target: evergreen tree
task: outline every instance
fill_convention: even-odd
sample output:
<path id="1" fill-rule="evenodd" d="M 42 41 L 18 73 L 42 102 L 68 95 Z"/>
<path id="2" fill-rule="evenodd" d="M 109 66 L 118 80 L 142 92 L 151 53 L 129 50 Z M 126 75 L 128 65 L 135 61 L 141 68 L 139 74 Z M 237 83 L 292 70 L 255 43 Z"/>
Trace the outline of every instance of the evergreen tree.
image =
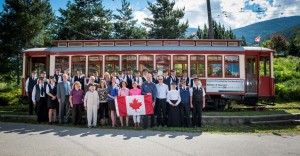
<path id="1" fill-rule="evenodd" d="M 247 46 L 246 40 L 244 36 L 242 36 L 241 41 L 242 39 L 241 46 Z"/>
<path id="2" fill-rule="evenodd" d="M 147 27 L 150 28 L 149 37 L 149 38 L 162 39 L 174 39 L 183 38 L 185 37 L 185 33 L 188 27 L 188 21 L 184 23 L 180 23 L 180 18 L 181 20 L 184 16 L 184 8 L 182 9 L 173 9 L 175 4 L 175 2 L 174 1 L 170 2 L 169 0 L 158 0 L 154 3 L 150 2 L 148 2 L 148 7 L 147 7 L 151 12 L 153 17 L 149 18 L 145 18 L 146 22 L 142 23 Z"/>
<path id="3" fill-rule="evenodd" d="M 114 19 L 117 21 L 114 24 L 114 38 L 117 39 L 145 39 L 147 36 L 146 30 L 143 28 L 134 27 L 137 22 L 137 20 L 134 20 L 134 19 L 131 7 L 130 8 L 130 3 L 125 0 L 122 0 L 122 7 L 121 9 L 117 9 L 118 15 L 114 15 Z"/>
<path id="4" fill-rule="evenodd" d="M 292 39 L 288 47 L 288 49 L 289 55 L 296 56 L 300 57 L 300 37 L 295 37 L 297 38 Z"/>
<path id="5" fill-rule="evenodd" d="M 73 40 L 78 39 L 76 40 L 83 39 L 106 39 L 110 38 L 113 26 L 110 21 L 112 20 L 112 10 L 106 10 L 102 4 L 102 0 L 75 0 L 73 3 L 68 1 L 66 9 L 59 9 L 61 15 L 58 19 L 58 34 L 57 39 L 66 39 Z"/>
<path id="6" fill-rule="evenodd" d="M 3 10 L 0 14 L 0 57 L 1 67 L 6 67 L 0 69 L 1 74 L 18 76 L 17 82 L 20 82 L 19 78 L 20 72 L 22 68 L 22 58 L 21 60 L 22 53 L 22 49 L 26 49 L 31 47 L 35 47 L 41 45 L 45 45 L 45 38 L 49 37 L 46 35 L 41 35 L 47 29 L 49 25 L 54 19 L 54 15 L 52 11 L 51 6 L 48 0 L 6 0 L 3 6 Z M 39 45 L 36 44 L 36 40 L 39 40 L 40 37 Z"/>
<path id="7" fill-rule="evenodd" d="M 216 23 L 218 22 L 213 21 L 212 26 L 213 24 L 214 38 L 217 39 L 236 39 L 236 37 L 233 33 L 233 32 L 230 27 L 229 30 L 226 30 L 223 24 L 222 26 L 221 23 Z M 197 37 L 198 35 L 199 39 L 207 39 L 208 37 L 208 28 L 206 24 L 204 24 L 204 26 L 203 31 L 198 25 L 197 33 Z M 190 36 L 189 38 L 191 38 Z"/>

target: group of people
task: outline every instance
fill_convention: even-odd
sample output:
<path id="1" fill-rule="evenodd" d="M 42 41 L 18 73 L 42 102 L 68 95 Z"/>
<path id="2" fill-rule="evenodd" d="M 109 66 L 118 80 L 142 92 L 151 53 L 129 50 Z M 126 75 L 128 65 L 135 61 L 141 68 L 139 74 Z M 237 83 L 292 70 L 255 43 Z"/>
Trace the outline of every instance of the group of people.
<path id="1" fill-rule="evenodd" d="M 87 124 L 89 128 L 97 126 L 97 118 L 99 118 L 102 126 L 110 124 L 112 127 L 116 127 L 116 114 L 115 99 L 119 96 L 144 95 L 152 95 L 154 114 L 143 116 L 143 128 L 149 127 L 149 117 L 151 127 L 155 126 L 154 118 L 156 115 L 156 126 L 183 127 L 201 127 L 202 114 L 202 110 L 205 106 L 205 92 L 200 80 L 195 75 L 192 79 L 187 76 L 187 71 L 184 70 L 181 78 L 177 78 L 175 70 L 171 70 L 170 77 L 165 69 L 162 75 L 158 75 L 157 70 L 152 71 L 152 74 L 145 70 L 141 71 L 135 70 L 134 76 L 131 68 L 120 72 L 120 74 L 113 70 L 111 73 L 105 72 L 103 78 L 99 78 L 97 71 L 94 71 L 92 76 L 86 79 L 81 70 L 77 70 L 77 75 L 72 78 L 69 77 L 68 69 L 61 73 L 60 69 L 55 69 L 55 74 L 47 79 L 46 72 L 41 72 L 39 78 L 34 70 L 26 81 L 25 89 L 29 100 L 29 114 L 32 115 L 34 108 L 36 113 L 38 122 L 48 122 L 51 124 L 56 122 L 63 123 L 68 123 L 72 107 L 72 123 L 75 125 L 83 123 L 82 116 L 85 110 L 87 113 Z M 129 116 L 119 116 L 120 126 L 129 126 Z M 133 116 L 134 126 L 140 128 L 141 116 Z M 192 109 L 192 123 L 190 123 L 190 113 Z"/>

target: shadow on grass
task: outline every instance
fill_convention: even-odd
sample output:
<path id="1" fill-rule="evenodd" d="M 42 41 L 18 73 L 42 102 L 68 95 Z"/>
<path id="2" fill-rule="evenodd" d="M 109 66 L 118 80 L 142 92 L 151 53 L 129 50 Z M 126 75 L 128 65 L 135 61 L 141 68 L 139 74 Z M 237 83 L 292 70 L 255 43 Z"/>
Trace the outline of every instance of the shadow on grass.
<path id="1" fill-rule="evenodd" d="M 8 120 L 0 119 L 5 122 L 0 122 L 0 132 L 5 133 L 30 134 L 28 135 L 42 135 L 51 133 L 55 136 L 63 137 L 68 136 L 75 136 L 79 135 L 81 137 L 85 137 L 93 135 L 97 137 L 106 136 L 114 137 L 119 136 L 123 136 L 123 140 L 128 140 L 134 138 L 146 139 L 146 138 L 154 136 L 173 138 L 179 137 L 183 137 L 187 140 L 193 139 L 195 137 L 199 137 L 203 132 L 193 133 L 182 132 L 164 131 L 159 131 L 152 128 L 146 130 L 130 128 L 118 128 L 112 129 L 109 127 L 104 127 L 92 128 L 90 129 L 85 126 L 73 126 L 65 124 L 63 125 L 57 125 L 37 124 L 33 124 L 31 120 L 26 122 L 30 124 L 18 123 L 12 123 Z M 13 121 L 16 122 L 18 121 Z"/>

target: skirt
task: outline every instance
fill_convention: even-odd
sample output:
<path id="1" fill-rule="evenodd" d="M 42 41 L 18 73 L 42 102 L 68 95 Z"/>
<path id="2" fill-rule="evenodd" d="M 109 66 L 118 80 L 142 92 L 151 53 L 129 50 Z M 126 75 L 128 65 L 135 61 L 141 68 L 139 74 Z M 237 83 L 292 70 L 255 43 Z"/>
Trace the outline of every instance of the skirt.
<path id="1" fill-rule="evenodd" d="M 51 97 L 48 97 L 47 100 L 47 105 L 48 109 L 57 109 L 58 108 L 58 104 L 59 104 L 57 99 L 53 100 L 51 100 Z"/>
<path id="2" fill-rule="evenodd" d="M 168 114 L 168 127 L 180 127 L 181 123 L 180 116 L 179 106 L 177 105 L 178 106 L 173 106 L 169 105 Z M 176 100 L 171 100 L 172 103 L 176 103 L 178 101 Z"/>
<path id="3" fill-rule="evenodd" d="M 110 100 L 109 99 L 108 104 L 109 111 L 116 111 L 115 102 L 114 100 Z"/>

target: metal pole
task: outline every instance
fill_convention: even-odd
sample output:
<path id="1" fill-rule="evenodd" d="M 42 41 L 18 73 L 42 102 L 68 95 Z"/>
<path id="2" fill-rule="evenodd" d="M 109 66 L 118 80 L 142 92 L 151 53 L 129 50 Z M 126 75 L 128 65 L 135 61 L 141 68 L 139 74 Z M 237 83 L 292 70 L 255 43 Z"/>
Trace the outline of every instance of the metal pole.
<path id="1" fill-rule="evenodd" d="M 207 0 L 207 4 L 208 18 L 209 31 L 208 34 L 209 39 L 214 39 L 213 29 L 212 24 L 212 18 L 211 9 L 210 0 Z"/>

